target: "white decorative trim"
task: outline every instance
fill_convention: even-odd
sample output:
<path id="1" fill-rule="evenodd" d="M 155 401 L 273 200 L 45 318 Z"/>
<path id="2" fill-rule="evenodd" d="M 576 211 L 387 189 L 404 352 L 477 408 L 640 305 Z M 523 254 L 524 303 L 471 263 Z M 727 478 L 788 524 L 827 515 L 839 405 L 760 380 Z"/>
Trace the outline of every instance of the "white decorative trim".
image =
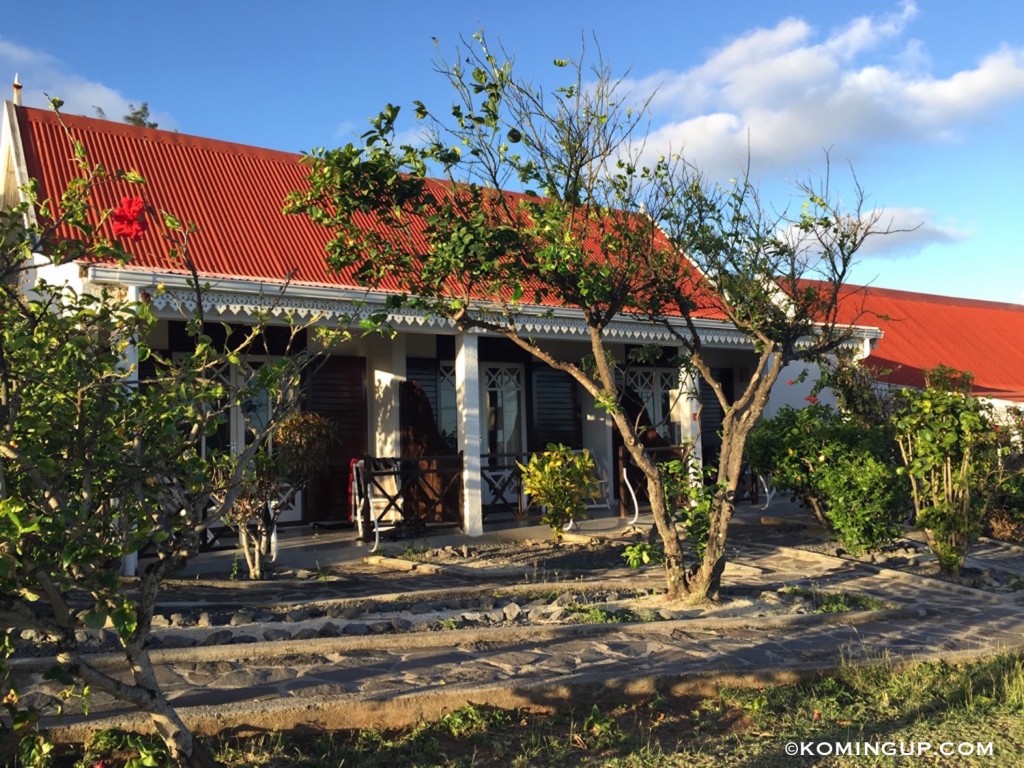
<path id="1" fill-rule="evenodd" d="M 210 319 L 239 320 L 255 316 L 343 324 L 353 324 L 384 306 L 387 294 L 315 285 L 291 284 L 223 278 L 203 278 L 211 286 L 203 292 L 203 311 Z M 143 291 L 152 290 L 152 307 L 157 314 L 169 318 L 196 311 L 196 295 L 186 275 L 97 266 L 88 267 L 88 277 L 92 282 L 136 286 Z M 587 339 L 588 328 L 581 314 L 576 310 L 530 306 L 520 308 L 516 321 L 524 336 L 566 340 Z M 604 331 L 605 339 L 618 342 L 678 344 L 679 338 L 661 324 L 626 316 L 612 322 Z M 721 321 L 697 319 L 695 323 L 703 344 L 720 348 L 751 349 L 753 344 L 744 333 Z M 397 330 L 455 333 L 459 330 L 451 320 L 408 308 L 390 314 L 389 324 Z M 858 328 L 858 333 L 842 347 L 860 351 L 866 338 L 878 338 L 881 332 L 873 328 Z M 689 333 L 681 320 L 672 324 L 681 335 Z M 500 319 L 501 315 L 495 311 L 489 318 Z"/>

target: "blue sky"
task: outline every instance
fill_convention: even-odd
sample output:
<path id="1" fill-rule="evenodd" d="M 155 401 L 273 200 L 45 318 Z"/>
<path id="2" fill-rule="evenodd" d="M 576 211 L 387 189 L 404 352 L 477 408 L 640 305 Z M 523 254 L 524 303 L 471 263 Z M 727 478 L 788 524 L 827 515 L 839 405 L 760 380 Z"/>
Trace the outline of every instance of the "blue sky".
<path id="1" fill-rule="evenodd" d="M 617 74 L 628 72 L 638 92 L 656 91 L 650 116 L 653 146 L 680 149 L 716 179 L 734 177 L 744 162 L 749 137 L 752 172 L 772 203 L 786 204 L 793 180 L 822 172 L 825 148 L 829 148 L 834 175 L 848 181 L 851 164 L 873 205 L 884 209 L 896 227 L 917 230 L 876 240 L 863 253 L 853 276 L 856 283 L 1024 304 L 1024 246 L 1019 235 L 1024 187 L 1024 3 L 986 0 L 968 4 L 937 0 L 849 0 L 845 3 L 675 0 L 638 3 L 565 0 L 520 0 L 516 4 L 451 2 L 257 2 L 182 0 L 121 5 L 74 2 L 17 3 L 5 8 L 0 26 L 0 78 L 20 74 L 26 103 L 44 105 L 43 91 L 65 99 L 65 111 L 92 114 L 98 105 L 112 118 L 145 100 L 162 128 L 294 152 L 352 141 L 387 101 L 409 108 L 415 98 L 436 109 L 451 103 L 444 82 L 432 69 L 437 51 L 450 57 L 459 39 L 480 29 L 515 55 L 517 68 L 540 84 L 555 86 L 552 58 L 578 56 L 582 44 L 599 49 Z"/>

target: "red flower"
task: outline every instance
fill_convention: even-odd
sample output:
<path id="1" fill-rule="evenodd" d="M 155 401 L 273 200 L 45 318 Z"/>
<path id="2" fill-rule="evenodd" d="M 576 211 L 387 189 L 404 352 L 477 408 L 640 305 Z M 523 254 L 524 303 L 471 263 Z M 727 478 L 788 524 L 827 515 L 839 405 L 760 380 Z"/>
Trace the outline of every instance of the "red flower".
<path id="1" fill-rule="evenodd" d="M 812 717 L 812 721 L 816 722 L 820 721 L 822 716 L 820 710 L 814 710 Z"/>
<path id="2" fill-rule="evenodd" d="M 790 379 L 786 381 L 788 386 L 793 386 L 795 383 L 796 382 L 792 379 Z"/>
<path id="3" fill-rule="evenodd" d="M 130 198 L 124 197 L 117 208 L 113 210 L 112 215 L 114 234 L 119 237 L 123 237 L 133 242 L 137 242 L 141 240 L 148 227 L 145 217 L 145 204 L 141 197 Z"/>
<path id="4" fill-rule="evenodd" d="M 815 405 L 819 404 L 819 399 L 814 395 L 808 395 L 805 399 L 809 404 Z"/>

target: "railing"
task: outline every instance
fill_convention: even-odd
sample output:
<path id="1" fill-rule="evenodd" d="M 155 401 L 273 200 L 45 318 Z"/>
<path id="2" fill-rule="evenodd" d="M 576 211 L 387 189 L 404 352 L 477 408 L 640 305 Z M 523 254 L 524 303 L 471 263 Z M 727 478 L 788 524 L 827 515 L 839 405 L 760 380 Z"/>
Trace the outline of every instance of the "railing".
<path id="1" fill-rule="evenodd" d="M 399 528 L 411 531 L 421 530 L 432 524 L 461 524 L 461 481 L 463 462 L 461 453 L 456 455 L 445 455 L 402 458 L 391 458 L 366 456 L 352 465 L 352 507 L 359 534 L 365 540 L 374 539 L 376 552 L 382 530 Z"/>
<path id="2" fill-rule="evenodd" d="M 631 514 L 633 523 L 637 520 L 641 509 L 650 507 L 650 503 L 645 476 L 624 447 L 620 446 L 618 450 L 618 473 L 621 483 L 619 494 L 619 513 L 622 518 Z M 658 464 L 674 460 L 686 460 L 692 446 L 665 445 L 667 446 L 654 446 L 645 448 L 645 452 Z"/>
<path id="3" fill-rule="evenodd" d="M 522 472 L 517 465 L 528 463 L 530 453 L 495 453 L 481 455 L 481 488 L 483 496 L 483 507 L 484 517 L 503 512 L 511 512 L 518 518 L 524 515 L 528 507 L 528 501 L 522 491 Z"/>
<path id="4" fill-rule="evenodd" d="M 481 471 L 484 517 L 504 512 L 511 512 L 518 518 L 525 517 L 532 505 L 530 499 L 522 490 L 522 472 L 519 468 L 519 464 L 527 464 L 533 453 L 504 453 L 502 454 L 486 454 L 481 457 Z M 589 508 L 611 508 L 608 499 L 609 487 L 603 473 L 597 468 L 596 477 L 599 489 L 599 497 L 594 499 Z"/>

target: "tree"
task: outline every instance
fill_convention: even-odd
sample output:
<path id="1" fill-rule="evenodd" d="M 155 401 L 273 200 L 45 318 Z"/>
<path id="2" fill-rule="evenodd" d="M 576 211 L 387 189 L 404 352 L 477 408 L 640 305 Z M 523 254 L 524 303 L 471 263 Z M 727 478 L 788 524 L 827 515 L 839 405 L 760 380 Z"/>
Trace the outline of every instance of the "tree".
<path id="1" fill-rule="evenodd" d="M 122 119 L 124 123 L 140 127 L 151 128 L 158 128 L 158 123 L 150 120 L 150 111 L 148 106 L 148 102 L 143 101 L 137 108 L 134 104 L 129 104 L 129 112 Z"/>
<path id="2" fill-rule="evenodd" d="M 149 120 L 150 114 L 148 102 L 143 102 L 137 109 L 134 104 L 129 104 L 129 113 L 123 116 L 122 122 L 140 127 L 153 128 L 158 128 L 158 123 Z M 98 106 L 94 106 L 93 109 L 97 118 L 104 120 L 108 119 L 105 110 Z"/>
<path id="3" fill-rule="evenodd" d="M 266 576 L 265 563 L 277 556 L 272 544 L 281 509 L 292 503 L 297 493 L 305 488 L 327 468 L 331 449 L 337 443 L 335 425 L 327 418 L 311 412 L 292 412 L 282 419 L 274 435 L 272 446 L 265 447 L 254 458 L 250 473 L 244 483 L 242 492 L 226 515 L 226 519 L 238 532 L 239 544 L 246 561 L 250 579 L 261 580 Z"/>
<path id="4" fill-rule="evenodd" d="M 398 280 L 407 304 L 453 321 L 460 328 L 483 328 L 501 335 L 555 369 L 568 373 L 608 412 L 632 459 L 645 476 L 656 526 L 663 540 L 668 591 L 672 597 L 700 601 L 717 595 L 725 562 L 725 543 L 746 440 L 782 367 L 791 360 L 816 358 L 844 344 L 851 331 L 837 322 L 839 291 L 859 247 L 877 228 L 878 216 L 865 212 L 859 186 L 851 213 L 838 208 L 827 181 L 802 185 L 807 201 L 797 217 L 767 215 L 748 176 L 723 189 L 712 184 L 681 157 L 660 157 L 644 164 L 638 127 L 644 119 L 644 103 L 634 109 L 623 100 L 624 86 L 600 60 L 592 71 L 581 61 L 555 60 L 568 83 L 548 93 L 517 77 L 508 58 L 491 53 L 482 34 L 460 50 L 454 64 L 439 61 L 437 68 L 454 89 L 454 105 L 440 114 L 417 102 L 414 109 L 429 131 L 426 147 L 395 145 L 396 106 L 388 105 L 372 123 L 361 144 L 310 152 L 308 186 L 291 197 L 285 210 L 304 214 L 333 231 L 326 259 L 337 269 L 352 268 L 366 285 L 376 287 Z M 680 363 L 705 380 L 724 409 L 723 441 L 706 551 L 698 564 L 686 565 L 659 470 L 625 408 L 615 369 L 627 361 L 613 360 L 605 346 L 608 327 L 619 318 L 638 315 L 666 329 L 686 353 Z M 730 402 L 705 353 L 699 326 L 710 309 L 746 334 L 758 358 L 749 385 Z M 587 362 L 559 358 L 522 330 L 520 310 L 527 303 L 575 308 L 586 324 L 592 354 Z M 511 185 L 523 193 L 502 192 Z"/>
<path id="5" fill-rule="evenodd" d="M 969 548 L 981 533 L 988 505 L 1001 481 L 1001 454 L 1008 446 L 1000 447 L 992 422 L 991 407 L 970 395 L 972 380 L 970 375 L 941 366 L 926 375 L 926 387 L 922 390 L 901 389 L 895 424 L 903 466 L 900 471 L 909 478 L 918 527 L 924 530 L 929 545 L 936 556 L 943 572 L 955 576 L 959 575 Z"/>
<path id="6" fill-rule="evenodd" d="M 34 184 L 23 190 L 24 198 L 12 211 L 0 212 L 0 633 L 0 752 L 41 739 L 32 729 L 35 715 L 18 701 L 17 684 L 4 661 L 16 648 L 16 631 L 34 629 L 57 644 L 54 676 L 82 697 L 97 688 L 148 713 L 177 765 L 216 766 L 210 750 L 196 740 L 163 695 L 146 648 L 160 582 L 196 552 L 204 533 L 234 505 L 257 455 L 295 404 L 302 369 L 315 358 L 305 353 L 287 354 L 227 383 L 216 372 L 261 345 L 265 327 L 260 321 L 233 341 L 216 343 L 202 317 L 203 288 L 190 256 L 190 240 L 197 231 L 165 211 L 161 217 L 170 256 L 191 269 L 198 310 L 183 317 L 194 348 L 179 359 L 151 350 L 146 343 L 156 319 L 145 295 L 135 302 L 111 292 L 83 295 L 61 286 L 24 284 L 31 269 L 44 261 L 60 265 L 91 256 L 128 261 L 126 246 L 143 238 L 155 213 L 143 197 L 125 197 L 116 209 L 97 209 L 94 192 L 103 184 L 143 184 L 137 171 L 108 175 L 102 165 L 89 163 L 87 148 L 70 137 L 77 176 L 65 190 L 53 190 L 50 199 L 39 200 Z M 259 396 L 275 405 L 275 417 L 253 429 L 240 453 L 203 449 L 203 439 L 225 421 L 228 411 Z M 99 668 L 83 654 L 78 632 L 111 626 L 120 644 L 127 680 Z M 120 558 L 146 547 L 154 554 L 131 591 L 119 578 Z M 289 335 L 294 339 L 303 330 L 296 324 Z"/>

